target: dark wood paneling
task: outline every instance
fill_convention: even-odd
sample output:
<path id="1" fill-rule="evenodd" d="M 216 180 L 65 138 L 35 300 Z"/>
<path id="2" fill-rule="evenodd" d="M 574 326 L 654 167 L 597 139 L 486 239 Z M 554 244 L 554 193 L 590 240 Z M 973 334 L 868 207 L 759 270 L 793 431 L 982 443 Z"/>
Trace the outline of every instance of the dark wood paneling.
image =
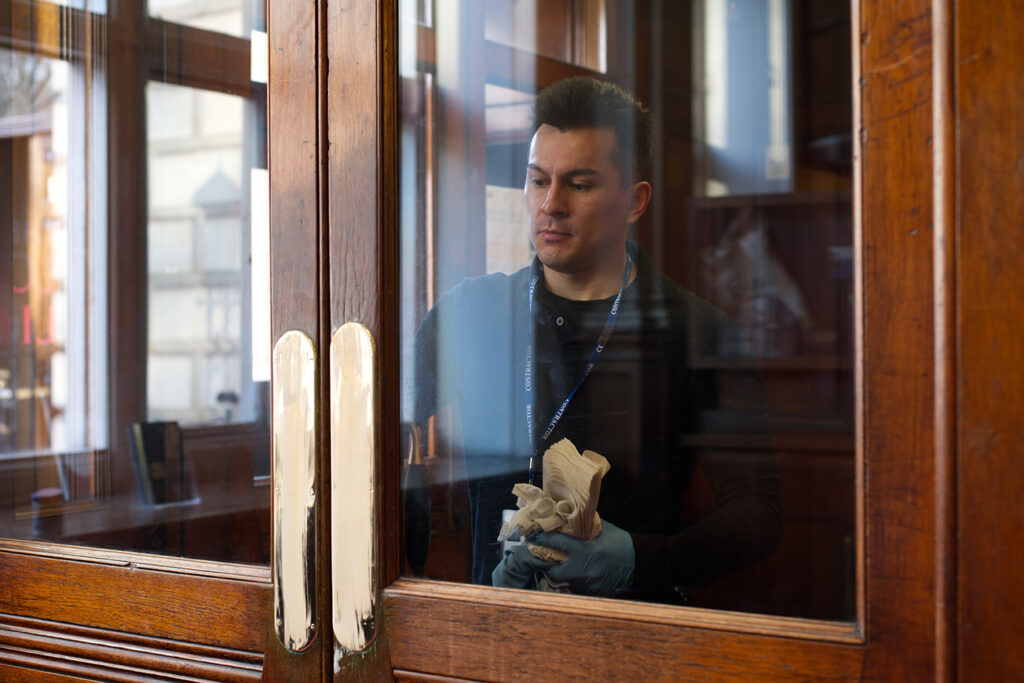
<path id="1" fill-rule="evenodd" d="M 7 618 L 0 618 L 0 661 L 29 665 L 52 672 L 87 675 L 107 681 L 134 681 L 159 677 L 238 682 L 259 680 L 261 656 L 257 654 L 143 638 L 135 635 L 78 627 L 32 619 Z"/>
<path id="2" fill-rule="evenodd" d="M 854 52 L 860 86 L 856 152 L 860 157 L 859 196 L 861 235 L 858 243 L 861 290 L 860 351 L 863 394 L 862 471 L 865 552 L 864 617 L 869 646 L 865 678 L 876 680 L 931 680 L 934 676 L 934 420 L 932 239 L 932 69 L 930 1 L 910 0 L 899 4 L 864 2 L 859 3 Z"/>
<path id="3" fill-rule="evenodd" d="M 1024 23 L 1020 3 L 1012 0 L 971 0 L 955 3 L 956 196 L 957 330 L 959 337 L 957 387 L 959 412 L 958 429 L 959 530 L 959 680 L 1020 680 L 1024 675 L 1024 653 L 1019 646 L 1023 625 L 1021 568 L 1024 564 L 1024 508 L 1020 491 L 1024 476 L 1024 421 L 1020 418 L 1024 399 L 1024 363 L 1020 349 L 1024 332 L 1024 169 L 1024 51 L 1021 46 Z"/>
<path id="4" fill-rule="evenodd" d="M 147 180 L 144 51 L 144 21 L 141 8 L 132 3 L 112 2 L 107 23 L 108 46 L 106 79 L 107 101 L 107 130 L 116 133 L 107 136 L 107 177 L 109 236 L 108 268 L 111 275 L 108 285 L 108 371 L 110 379 L 108 390 L 111 479 L 110 485 L 113 492 L 135 491 L 135 477 L 132 466 L 131 449 L 127 428 L 131 423 L 145 421 L 147 401 L 147 262 Z M 97 178 L 90 181 L 103 183 L 105 179 Z"/>
<path id="5" fill-rule="evenodd" d="M 26 662 L 24 667 L 0 663 L 0 679 L 8 683 L 87 683 L 91 680 L 77 676 L 65 675 L 29 668 L 30 664 Z"/>
<path id="6" fill-rule="evenodd" d="M 161 571 L 161 558 L 94 550 L 94 556 L 68 559 L 0 552 L 0 614 L 74 623 L 86 627 L 252 652 L 262 652 L 264 643 L 261 623 L 270 611 L 270 585 L 261 579 L 210 579 L 193 574 Z M 211 571 L 224 565 L 206 564 Z M 204 564 L 193 562 L 194 568 Z"/>
<path id="7" fill-rule="evenodd" d="M 786 621 L 748 617 L 749 632 L 744 633 L 699 626 L 702 610 L 676 609 L 674 614 L 687 613 L 695 625 L 661 623 L 649 617 L 648 610 L 664 613 L 664 608 L 625 604 L 603 606 L 602 601 L 568 597 L 540 599 L 553 604 L 537 609 L 538 595 L 516 591 L 485 591 L 477 587 L 446 585 L 431 598 L 421 582 L 408 581 L 386 594 L 385 603 L 394 668 L 477 680 L 500 681 L 564 680 L 574 678 L 593 680 L 857 680 L 865 650 L 861 644 L 817 641 L 810 634 L 839 637 L 841 627 L 793 619 L 791 634 L 807 628 L 807 639 L 774 636 L 757 630 L 786 632 Z M 494 600 L 483 601 L 474 593 L 493 592 Z M 634 611 L 633 618 L 623 618 L 623 607 Z M 742 615 L 728 615 L 736 624 L 745 620 Z"/>
<path id="8" fill-rule="evenodd" d="M 448 677 L 396 669 L 393 673 L 395 680 L 403 682 L 414 683 L 466 683 L 466 679 L 459 679 Z"/>
<path id="9" fill-rule="evenodd" d="M 271 338 L 275 343 L 286 331 L 297 330 L 307 334 L 317 349 L 319 377 L 325 377 L 327 347 L 322 343 L 327 333 L 322 328 L 322 246 L 321 185 L 324 142 L 319 132 L 320 116 L 318 100 L 323 75 L 320 25 L 322 0 L 294 0 L 268 3 L 269 73 L 268 106 L 268 153 L 270 180 L 271 300 Z M 321 681 L 326 674 L 325 639 L 331 638 L 326 589 L 316 592 L 316 638 L 306 653 L 289 653 L 278 640 L 271 614 L 265 619 L 266 645 L 263 681 Z M 328 554 L 322 540 L 328 537 L 326 531 L 327 489 L 321 471 L 317 475 L 316 573 L 318 582 L 325 580 Z M 324 434 L 322 414 L 318 418 L 319 432 Z M 322 380 L 317 400 L 325 396 Z"/>
<path id="10" fill-rule="evenodd" d="M 328 176 L 328 197 L 330 272 L 330 326 L 333 331 L 350 321 L 365 324 L 376 341 L 378 384 L 378 452 L 384 455 L 378 462 L 379 490 L 398 491 L 399 394 L 388 389 L 398 384 L 399 342 L 398 292 L 397 157 L 398 78 L 397 73 L 397 3 L 391 0 L 357 3 L 328 0 L 327 37 L 328 62 L 347 66 L 329 71 L 324 107 L 329 141 Z M 330 665 L 334 680 L 373 680 L 390 678 L 389 643 L 378 604 L 377 637 L 365 653 L 344 653 L 331 637 Z M 378 587 L 396 578 L 399 570 L 400 508 L 377 497 L 378 538 L 376 575 Z"/>

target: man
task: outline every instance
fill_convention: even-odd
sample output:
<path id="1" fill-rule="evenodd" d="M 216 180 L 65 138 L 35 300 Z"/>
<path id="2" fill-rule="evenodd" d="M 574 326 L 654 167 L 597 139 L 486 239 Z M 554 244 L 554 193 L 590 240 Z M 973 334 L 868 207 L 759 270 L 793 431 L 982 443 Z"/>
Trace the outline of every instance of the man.
<path id="1" fill-rule="evenodd" d="M 704 585 L 773 551 L 781 533 L 778 477 L 764 413 L 760 380 L 745 362 L 715 362 L 742 353 L 745 346 L 736 329 L 721 312 L 658 273 L 650 257 L 626 236 L 646 210 L 653 191 L 647 177 L 651 152 L 651 116 L 638 102 L 616 87 L 592 79 L 574 78 L 555 84 L 538 95 L 524 194 L 536 256 L 533 265 L 509 276 L 499 274 L 470 279 L 445 294 L 424 320 L 416 339 L 414 419 L 421 422 L 447 403 L 459 406 L 472 518 L 473 582 L 529 588 L 540 574 L 577 592 L 677 602 L 689 587 Z M 603 480 L 599 508 L 603 531 L 590 542 L 558 534 L 540 534 L 529 541 L 568 552 L 564 563 L 544 562 L 519 545 L 503 555 L 495 541 L 504 509 L 515 507 L 512 486 L 530 477 L 545 449 L 563 438 L 607 457 L 612 468 Z M 700 519 L 685 521 L 687 488 L 698 463 L 714 489 L 714 509 Z M 741 434 L 752 450 L 741 452 L 699 450 L 708 434 Z"/>

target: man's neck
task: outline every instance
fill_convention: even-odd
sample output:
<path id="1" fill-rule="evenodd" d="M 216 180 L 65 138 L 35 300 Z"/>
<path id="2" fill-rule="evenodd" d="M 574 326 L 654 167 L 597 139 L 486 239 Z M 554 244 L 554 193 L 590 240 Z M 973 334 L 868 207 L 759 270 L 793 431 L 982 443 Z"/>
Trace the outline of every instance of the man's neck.
<path id="1" fill-rule="evenodd" d="M 584 273 L 563 273 L 543 266 L 544 278 L 544 286 L 552 293 L 562 298 L 579 301 L 599 300 L 609 298 L 617 294 L 623 284 L 623 277 L 626 265 L 626 253 L 623 252 L 620 263 Z M 631 270 L 629 283 L 638 276 L 635 261 Z"/>

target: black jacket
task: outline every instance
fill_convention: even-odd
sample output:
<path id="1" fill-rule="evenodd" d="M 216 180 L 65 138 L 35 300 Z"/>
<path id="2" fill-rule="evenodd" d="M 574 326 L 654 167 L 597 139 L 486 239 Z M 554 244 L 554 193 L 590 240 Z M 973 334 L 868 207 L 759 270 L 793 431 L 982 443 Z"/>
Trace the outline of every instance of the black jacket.
<path id="1" fill-rule="evenodd" d="M 738 330 L 721 311 L 659 274 L 648 255 L 632 243 L 627 246 L 638 269 L 637 279 L 625 290 L 615 329 L 595 368 L 571 402 L 547 445 L 567 436 L 580 451 L 591 449 L 607 457 L 612 468 L 603 481 L 598 511 L 603 518 L 632 533 L 637 562 L 632 597 L 673 602 L 684 589 L 705 584 L 771 553 L 781 537 L 780 486 L 758 371 Z M 465 453 L 472 519 L 474 583 L 487 583 L 501 553 L 496 541 L 502 510 L 516 506 L 511 485 L 525 480 L 531 449 L 527 439 L 524 372 L 529 280 L 538 263 L 509 276 L 498 274 L 468 279 L 444 295 L 423 321 L 415 341 L 412 418 L 421 422 L 448 403 L 458 406 L 463 432 L 455 436 Z M 577 382 L 609 313 L 611 301 L 575 302 L 559 298 L 538 285 L 535 306 L 534 433 L 539 435 L 556 408 Z M 714 489 L 714 506 L 699 520 L 687 519 L 686 493 L 698 464 Z"/>

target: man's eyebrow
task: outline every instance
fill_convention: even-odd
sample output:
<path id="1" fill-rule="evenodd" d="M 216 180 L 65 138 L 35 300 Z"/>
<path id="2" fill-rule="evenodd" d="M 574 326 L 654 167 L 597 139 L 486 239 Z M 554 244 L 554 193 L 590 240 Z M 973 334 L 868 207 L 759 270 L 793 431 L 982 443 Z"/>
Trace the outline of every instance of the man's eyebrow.
<path id="1" fill-rule="evenodd" d="M 586 167 L 572 169 L 562 174 L 562 177 L 574 177 L 584 175 L 601 175 L 599 170 Z M 533 163 L 529 163 L 526 169 L 549 175 L 547 171 Z"/>

